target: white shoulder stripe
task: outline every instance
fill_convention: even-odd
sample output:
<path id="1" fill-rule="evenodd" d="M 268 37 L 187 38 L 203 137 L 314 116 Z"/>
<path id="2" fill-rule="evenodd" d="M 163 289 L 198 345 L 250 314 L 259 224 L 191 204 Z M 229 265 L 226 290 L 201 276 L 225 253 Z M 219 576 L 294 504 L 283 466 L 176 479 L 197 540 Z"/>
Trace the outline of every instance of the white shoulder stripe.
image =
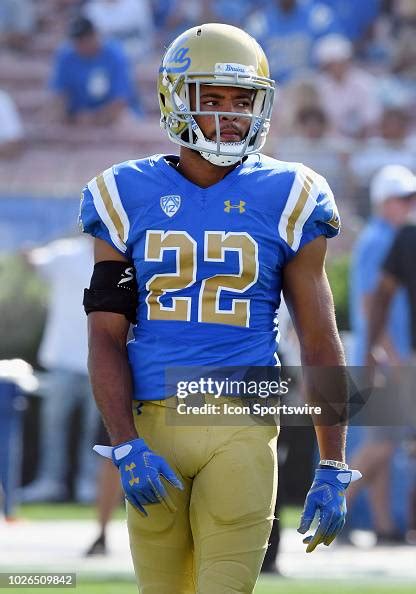
<path id="1" fill-rule="evenodd" d="M 93 197 L 95 207 L 100 217 L 107 228 L 114 244 L 118 249 L 124 253 L 127 249 L 126 243 L 128 238 L 130 227 L 129 221 L 126 213 L 121 201 L 112 168 L 109 168 L 88 183 L 88 187 Z"/>
<path id="2" fill-rule="evenodd" d="M 303 227 L 305 223 L 313 211 L 317 203 L 317 199 L 319 194 L 319 190 L 313 178 L 305 168 L 301 167 L 297 172 L 283 212 L 280 219 L 278 228 L 279 234 L 290 247 L 295 251 L 298 249 L 301 240 Z"/>

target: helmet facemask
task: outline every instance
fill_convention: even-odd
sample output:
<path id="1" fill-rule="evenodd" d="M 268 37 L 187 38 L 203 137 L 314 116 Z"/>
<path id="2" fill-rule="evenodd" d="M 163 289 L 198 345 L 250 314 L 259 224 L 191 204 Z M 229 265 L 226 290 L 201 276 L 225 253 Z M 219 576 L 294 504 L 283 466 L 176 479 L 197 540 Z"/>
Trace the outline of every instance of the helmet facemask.
<path id="1" fill-rule="evenodd" d="M 166 71 L 161 73 L 161 85 L 164 91 L 160 101 L 168 101 L 171 107 L 166 116 L 162 115 L 161 126 L 166 129 L 168 136 L 173 142 L 199 152 L 203 158 L 215 165 L 224 166 L 229 166 L 241 161 L 243 157 L 259 152 L 264 145 L 269 128 L 274 96 L 274 84 L 272 80 L 256 75 L 249 67 L 237 64 L 233 65 L 237 71 L 226 71 L 231 64 L 216 64 L 216 72 L 193 72 L 189 74 L 180 74 L 172 84 Z M 255 94 L 251 113 L 212 111 L 202 111 L 200 101 L 201 85 L 229 86 L 252 90 Z M 225 115 L 231 117 L 246 118 L 250 120 L 249 128 L 244 140 L 237 142 L 220 142 L 220 118 Z M 194 116 L 210 116 L 215 119 L 216 131 L 216 140 L 206 139 Z M 190 85 L 195 85 L 195 109 L 191 109 L 190 92 Z"/>

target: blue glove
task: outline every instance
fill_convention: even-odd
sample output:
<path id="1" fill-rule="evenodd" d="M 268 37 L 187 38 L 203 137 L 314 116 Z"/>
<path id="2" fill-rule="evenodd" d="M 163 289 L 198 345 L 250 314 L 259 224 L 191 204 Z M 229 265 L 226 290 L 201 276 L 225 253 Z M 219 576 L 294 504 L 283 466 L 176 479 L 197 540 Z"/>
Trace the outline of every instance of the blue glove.
<path id="1" fill-rule="evenodd" d="M 307 495 L 298 532 L 304 534 L 308 531 L 317 512 L 319 512 L 319 523 L 314 535 L 306 537 L 302 542 L 307 545 L 306 552 L 311 553 L 317 545 L 322 543 L 329 546 L 342 529 L 345 523 L 347 510 L 346 506 L 345 491 L 350 483 L 361 478 L 361 473 L 356 470 L 342 470 L 318 468 L 315 472 L 315 478 Z"/>
<path id="2" fill-rule="evenodd" d="M 137 509 L 146 516 L 148 515 L 144 506 L 149 504 L 160 503 L 170 512 L 175 512 L 176 508 L 161 480 L 161 476 L 176 488 L 183 489 L 183 485 L 164 458 L 153 452 L 141 437 L 113 447 L 96 445 L 93 449 L 98 453 L 106 457 L 111 458 L 120 471 L 121 481 L 126 499 Z"/>

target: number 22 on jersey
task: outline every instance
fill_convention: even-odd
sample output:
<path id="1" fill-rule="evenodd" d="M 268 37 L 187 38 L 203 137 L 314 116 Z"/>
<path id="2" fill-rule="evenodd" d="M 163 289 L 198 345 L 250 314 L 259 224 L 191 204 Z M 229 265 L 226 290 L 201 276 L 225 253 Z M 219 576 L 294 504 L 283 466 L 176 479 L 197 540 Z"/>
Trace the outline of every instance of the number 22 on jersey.
<path id="1" fill-rule="evenodd" d="M 236 232 L 206 231 L 204 235 L 204 261 L 209 262 L 218 262 L 220 272 L 220 264 L 225 262 L 226 251 L 233 251 L 238 253 L 239 266 L 235 274 L 218 274 L 202 280 L 198 301 L 198 322 L 225 324 L 248 327 L 250 316 L 250 299 L 232 298 L 231 309 L 220 309 L 220 296 L 222 290 L 242 294 L 257 282 L 259 268 L 258 261 L 258 243 L 246 232 Z M 166 294 L 191 287 L 196 282 L 197 270 L 197 242 L 185 231 L 170 231 L 148 230 L 146 235 L 145 254 L 145 261 L 163 262 L 165 250 L 174 250 L 176 254 L 176 271 L 152 275 L 146 285 L 147 293 L 148 320 L 183 321 L 191 321 L 191 297 L 172 297 L 172 306 L 162 305 L 161 298 Z"/>

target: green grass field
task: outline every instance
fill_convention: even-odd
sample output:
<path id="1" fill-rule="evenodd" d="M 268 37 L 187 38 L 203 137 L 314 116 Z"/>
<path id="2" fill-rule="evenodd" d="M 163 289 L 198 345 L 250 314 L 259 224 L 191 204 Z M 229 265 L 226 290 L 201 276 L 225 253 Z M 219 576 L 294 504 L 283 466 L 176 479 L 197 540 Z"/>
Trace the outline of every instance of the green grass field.
<path id="1" fill-rule="evenodd" d="M 355 582 L 351 583 L 328 581 L 310 582 L 291 580 L 283 578 L 277 579 L 269 578 L 263 581 L 261 579 L 253 594 L 372 594 L 415 594 L 415 584 L 379 583 Z M 106 582 L 89 582 L 80 580 L 75 589 L 65 589 L 68 593 L 73 592 L 77 594 L 138 594 L 137 587 L 133 582 L 118 581 Z M 63 590 L 54 588 L 36 588 L 37 594 L 56 594 Z M 16 590 L 2 589 L 2 592 L 11 594 Z"/>
<path id="2" fill-rule="evenodd" d="M 255 590 L 255 594 L 335 594 L 409 594 L 415 592 L 415 586 L 398 586 L 395 584 L 390 586 L 355 584 L 347 586 L 338 582 L 330 582 L 326 585 L 321 582 L 315 584 L 295 581 L 291 582 L 285 579 L 275 580 L 275 583 L 259 584 Z M 121 594 L 137 594 L 137 590 L 134 585 L 120 589 L 116 584 L 110 585 L 108 591 L 105 585 L 100 585 L 98 591 L 91 583 L 92 589 L 79 590 L 84 594 L 113 594 L 118 591 Z"/>
<path id="3" fill-rule="evenodd" d="M 96 511 L 94 506 L 90 505 L 81 505 L 74 503 L 64 503 L 60 504 L 38 504 L 22 505 L 19 510 L 18 516 L 23 519 L 34 520 L 92 520 L 96 518 Z M 288 506 L 282 509 L 280 516 L 281 525 L 285 528 L 293 528 L 298 526 L 301 513 L 301 508 Z M 123 519 L 125 516 L 124 506 L 120 505 L 113 517 L 115 519 Z"/>
<path id="4" fill-rule="evenodd" d="M 20 506 L 18 513 L 18 517 L 23 519 L 40 521 L 43 520 L 95 520 L 97 515 L 96 508 L 92 505 L 82 505 L 74 503 L 57 503 L 55 504 L 49 503 L 39 504 L 28 504 Z M 125 511 L 121 504 L 114 514 L 112 519 L 119 520 L 125 518 Z"/>

